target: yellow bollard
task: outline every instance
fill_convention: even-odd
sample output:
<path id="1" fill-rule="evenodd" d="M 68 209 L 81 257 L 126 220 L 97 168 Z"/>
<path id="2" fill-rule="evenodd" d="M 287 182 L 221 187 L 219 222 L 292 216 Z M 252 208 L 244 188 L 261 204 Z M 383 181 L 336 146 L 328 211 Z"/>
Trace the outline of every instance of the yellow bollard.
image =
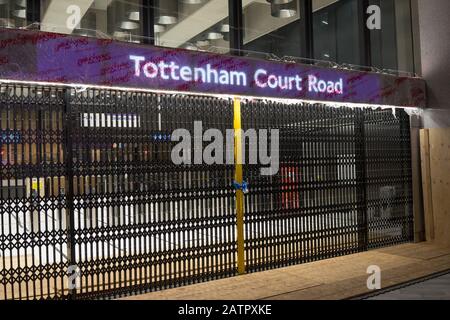
<path id="1" fill-rule="evenodd" d="M 245 274 L 245 268 L 244 237 L 244 194 L 242 189 L 238 189 L 236 192 L 236 206 L 237 228 L 237 251 L 238 274 Z M 241 137 L 242 133 L 241 126 L 241 104 L 240 99 L 236 98 L 234 100 L 234 131 L 235 153 L 234 151 L 235 159 L 235 182 L 242 185 L 243 181 L 242 151 L 242 144 Z"/>

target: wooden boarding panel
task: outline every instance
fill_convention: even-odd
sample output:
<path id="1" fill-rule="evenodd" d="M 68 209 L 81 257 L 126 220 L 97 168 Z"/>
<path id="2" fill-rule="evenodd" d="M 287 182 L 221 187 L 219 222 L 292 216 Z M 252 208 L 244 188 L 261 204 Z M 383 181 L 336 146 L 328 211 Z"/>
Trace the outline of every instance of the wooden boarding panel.
<path id="1" fill-rule="evenodd" d="M 447 234 L 450 226 L 450 127 L 443 129 L 423 129 L 420 133 L 422 172 L 422 181 L 425 219 L 426 237 L 428 241 L 434 241 L 440 244 L 446 245 L 450 245 L 450 236 Z"/>
<path id="2" fill-rule="evenodd" d="M 430 170 L 431 176 L 432 198 L 434 226 L 435 241 L 440 244 L 446 245 L 450 245 L 450 237 L 449 233 L 450 227 L 450 128 L 443 129 L 430 129 L 429 132 L 430 158 Z"/>

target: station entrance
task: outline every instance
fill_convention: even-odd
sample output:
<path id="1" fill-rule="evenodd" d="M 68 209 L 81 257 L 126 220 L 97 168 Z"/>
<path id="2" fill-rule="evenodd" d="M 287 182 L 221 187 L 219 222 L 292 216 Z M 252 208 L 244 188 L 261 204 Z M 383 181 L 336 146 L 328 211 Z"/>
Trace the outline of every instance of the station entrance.
<path id="1" fill-rule="evenodd" d="M 175 165 L 171 160 L 173 130 L 183 128 L 193 132 L 194 121 L 201 121 L 204 129 L 217 129 L 224 133 L 233 127 L 233 99 L 196 95 L 92 89 L 15 84 L 1 84 L 0 89 L 1 130 L 0 267 L 0 299 L 70 299 L 103 298 L 158 290 L 237 275 L 238 256 L 235 175 L 235 165 Z M 254 272 L 354 253 L 413 240 L 410 132 L 409 117 L 404 110 L 336 107 L 321 104 L 287 103 L 263 99 L 241 101 L 242 129 L 279 129 L 279 172 L 272 176 L 261 176 L 259 164 L 244 164 L 242 170 L 249 191 L 244 195 L 243 212 L 245 272 Z"/>

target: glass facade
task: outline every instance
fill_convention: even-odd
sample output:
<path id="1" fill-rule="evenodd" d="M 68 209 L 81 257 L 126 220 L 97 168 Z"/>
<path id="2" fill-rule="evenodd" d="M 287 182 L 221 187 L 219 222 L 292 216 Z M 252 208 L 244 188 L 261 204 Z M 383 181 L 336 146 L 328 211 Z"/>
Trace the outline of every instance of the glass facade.
<path id="1" fill-rule="evenodd" d="M 134 42 L 142 42 L 142 6 L 140 0 L 129 0 L 125 1 L 113 0 L 61 0 L 57 1 L 53 0 L 41 0 L 41 15 L 40 13 L 41 26 L 41 30 L 45 31 L 86 36 L 114 38 L 120 40 Z"/>
<path id="2" fill-rule="evenodd" d="M 407 71 L 413 71 L 414 67 L 413 52 L 412 24 L 411 11 L 411 4 L 410 0 L 372 0 L 368 3 L 372 5 L 377 5 L 381 10 L 381 29 L 375 29 L 370 32 L 371 56 L 371 65 L 383 69 L 387 69 Z"/>
<path id="3" fill-rule="evenodd" d="M 241 0 L 235 1 L 219 0 L 5 0 L 0 0 L 0 26 L 14 28 L 26 26 L 39 21 L 41 30 L 60 33 L 109 38 L 140 43 L 153 43 L 160 46 L 225 53 L 242 49 L 242 55 L 263 57 L 269 55 L 280 57 L 291 56 L 336 62 L 340 64 L 366 65 L 384 69 L 414 71 L 411 7 L 411 0 Z M 367 11 L 367 6 L 376 6 L 380 11 L 380 28 L 368 29 L 366 24 L 373 14 Z M 238 39 L 238 43 L 232 43 L 229 38 Z"/>
<path id="4" fill-rule="evenodd" d="M 25 27 L 30 23 L 27 20 L 27 0 L 0 0 L 0 27 L 8 27 L 12 28 Z"/>
<path id="5" fill-rule="evenodd" d="M 361 45 L 359 36 L 358 15 L 358 0 L 343 0 L 339 1 L 327 0 L 313 0 L 313 30 L 314 52 L 314 58 L 320 60 L 328 60 L 339 63 L 346 63 L 359 65 L 364 64 L 359 49 Z"/>
<path id="6" fill-rule="evenodd" d="M 243 9 L 244 49 L 247 55 L 259 55 L 260 53 L 269 54 L 273 54 L 279 57 L 288 56 L 299 56 L 300 50 L 300 40 L 301 36 L 300 29 L 300 20 L 301 16 L 300 9 L 300 4 L 298 0 L 285 1 L 279 0 L 272 0 L 270 1 L 243 1 Z"/>
<path id="7" fill-rule="evenodd" d="M 228 0 L 161 0 L 155 2 L 154 18 L 155 44 L 167 47 L 180 47 L 192 50 L 201 50 L 222 53 L 228 53 L 230 48 L 229 39 L 230 26 L 228 20 Z"/>
<path id="8" fill-rule="evenodd" d="M 367 2 L 368 6 L 377 6 L 367 12 L 367 7 L 362 6 L 362 0 L 313 0 L 313 24 L 314 58 L 320 60 L 327 60 L 339 63 L 346 63 L 358 65 L 368 65 L 383 69 L 400 70 L 410 72 L 414 71 L 411 8 L 411 0 L 371 0 Z M 367 47 L 368 57 L 364 56 L 364 47 Z M 368 21 L 374 25 L 369 29 L 367 25 Z"/>

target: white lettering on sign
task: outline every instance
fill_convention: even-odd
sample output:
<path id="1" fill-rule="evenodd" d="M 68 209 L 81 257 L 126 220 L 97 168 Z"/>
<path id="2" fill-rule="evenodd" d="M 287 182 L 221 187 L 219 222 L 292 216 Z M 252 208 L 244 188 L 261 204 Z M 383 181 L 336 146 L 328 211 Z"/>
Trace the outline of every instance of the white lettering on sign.
<path id="1" fill-rule="evenodd" d="M 309 91 L 311 92 L 320 93 L 339 94 L 343 94 L 343 79 L 341 78 L 337 82 L 321 80 L 316 77 L 317 76 L 310 75 L 308 78 L 309 87 Z"/>
<path id="2" fill-rule="evenodd" d="M 207 64 L 206 67 L 198 67 L 192 68 L 188 66 L 181 66 L 173 62 L 167 63 L 163 60 L 158 63 L 151 62 L 145 62 L 145 57 L 130 55 L 129 59 L 134 61 L 135 76 L 140 77 L 143 73 L 146 78 L 152 79 L 158 77 L 164 80 L 173 80 L 177 81 L 181 79 L 186 82 L 194 81 L 196 82 L 226 85 L 247 86 L 247 76 L 244 72 L 238 71 L 218 70 L 212 67 L 211 64 Z"/>
<path id="3" fill-rule="evenodd" d="M 249 86 L 247 73 L 242 71 L 226 70 L 214 68 L 210 63 L 203 67 L 193 67 L 180 65 L 173 61 L 168 63 L 165 61 L 149 61 L 143 56 L 130 55 L 129 57 L 134 63 L 134 75 L 137 77 L 144 77 L 148 79 L 154 79 L 202 83 L 229 86 Z M 311 93 L 322 94 L 329 94 L 342 95 L 344 92 L 344 82 L 341 77 L 335 81 L 322 79 L 314 75 L 307 75 L 304 79 L 299 75 L 291 75 L 271 73 L 263 68 L 259 68 L 254 72 L 252 84 L 261 89 L 284 91 L 300 91 L 307 90 Z"/>
<path id="4" fill-rule="evenodd" d="M 278 88 L 282 90 L 292 90 L 294 89 L 298 91 L 302 91 L 302 79 L 299 75 L 293 76 L 283 76 L 271 74 L 269 76 L 267 71 L 263 69 L 258 69 L 255 73 L 254 79 L 257 86 L 261 88 L 266 88 L 267 86 L 273 89 Z"/>

